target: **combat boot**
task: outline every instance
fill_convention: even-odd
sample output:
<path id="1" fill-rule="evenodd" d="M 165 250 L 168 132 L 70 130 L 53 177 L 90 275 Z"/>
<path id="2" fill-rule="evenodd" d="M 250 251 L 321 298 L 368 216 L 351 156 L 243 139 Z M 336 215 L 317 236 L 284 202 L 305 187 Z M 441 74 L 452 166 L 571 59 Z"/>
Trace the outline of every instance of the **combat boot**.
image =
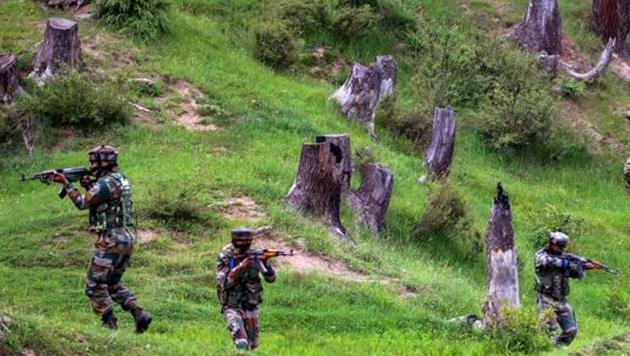
<path id="1" fill-rule="evenodd" d="M 110 329 L 115 330 L 117 329 L 117 319 L 114 314 L 112 309 L 111 311 L 111 309 L 104 314 L 103 314 L 101 318 L 102 320 L 102 326 Z"/>
<path id="2" fill-rule="evenodd" d="M 141 334 L 145 332 L 149 327 L 149 326 L 152 321 L 152 317 L 141 308 L 137 306 L 137 308 L 131 310 L 131 312 L 134 317 L 135 322 L 136 326 L 136 333 Z"/>

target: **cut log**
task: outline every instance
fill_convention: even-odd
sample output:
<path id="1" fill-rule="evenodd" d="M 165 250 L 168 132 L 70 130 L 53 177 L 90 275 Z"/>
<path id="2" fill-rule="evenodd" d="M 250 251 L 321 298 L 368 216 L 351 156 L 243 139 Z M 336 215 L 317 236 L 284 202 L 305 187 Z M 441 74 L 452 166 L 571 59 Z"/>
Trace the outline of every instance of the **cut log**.
<path id="1" fill-rule="evenodd" d="M 612 58 L 613 53 L 616 47 L 616 39 L 610 38 L 605 48 L 602 53 L 599 61 L 595 67 L 589 71 L 585 73 L 581 73 L 574 71 L 566 65 L 567 72 L 574 78 L 578 80 L 589 82 L 593 82 L 599 78 L 607 68 Z"/>
<path id="2" fill-rule="evenodd" d="M 424 164 L 431 179 L 439 179 L 448 176 L 453 157 L 456 133 L 456 122 L 455 113 L 449 108 L 436 108 L 435 110 L 431 143 L 424 157 Z"/>
<path id="3" fill-rule="evenodd" d="M 19 82 L 19 70 L 18 72 L 16 57 L 11 54 L 0 54 L 0 102 L 6 104 L 11 103 L 15 92 L 21 89 Z"/>
<path id="4" fill-rule="evenodd" d="M 617 53 L 623 54 L 625 45 L 626 38 L 630 29 L 630 0 L 593 0 L 592 5 L 591 18 L 594 29 L 605 43 L 611 38 L 617 38 L 616 49 Z"/>
<path id="5" fill-rule="evenodd" d="M 541 53 L 545 53 L 549 55 L 561 54 L 562 49 L 561 40 L 562 25 L 557 0 L 530 0 L 527 13 L 523 22 L 517 28 L 515 34 L 515 39 L 518 44 L 529 51 L 537 54 Z"/>
<path id="6" fill-rule="evenodd" d="M 84 5 L 86 5 L 91 1 L 87 0 L 42 0 L 42 3 L 46 6 L 51 8 L 68 10 L 66 9 L 73 9 L 71 8 L 77 9 Z"/>
<path id="7" fill-rule="evenodd" d="M 352 164 L 351 143 L 350 138 L 348 134 L 335 134 L 331 135 L 322 135 L 316 137 L 316 143 L 330 142 L 341 151 L 341 160 L 340 164 L 342 168 L 342 175 L 343 189 L 348 189 L 350 185 L 353 168 Z"/>
<path id="8" fill-rule="evenodd" d="M 624 173 L 625 187 L 629 194 L 630 192 L 630 158 L 628 158 L 625 163 L 623 173 Z"/>
<path id="9" fill-rule="evenodd" d="M 341 164 L 343 158 L 341 149 L 330 141 L 312 144 L 303 144 L 301 156 L 296 179 L 287 196 L 287 202 L 289 206 L 294 208 L 304 214 L 324 221 L 338 237 L 349 242 L 354 243 L 350 235 L 340 221 L 340 206 L 343 181 L 343 168 Z"/>
<path id="10" fill-rule="evenodd" d="M 369 230 L 376 234 L 380 234 L 384 229 L 385 225 L 385 218 L 392 192 L 394 181 L 394 175 L 390 170 L 377 163 L 368 163 L 362 169 L 362 181 L 358 190 L 352 190 L 348 196 L 352 207 L 361 222 L 367 226 Z"/>
<path id="11" fill-rule="evenodd" d="M 506 308 L 520 308 L 517 258 L 509 199 L 501 184 L 497 185 L 497 195 L 494 199 L 493 207 L 489 219 L 486 238 L 487 256 L 487 268 L 488 298 L 484 307 L 484 324 L 490 326 L 498 325 L 504 320 L 503 316 Z"/>
<path id="12" fill-rule="evenodd" d="M 83 67 L 83 63 L 81 55 L 81 45 L 78 24 L 73 21 L 61 18 L 50 18 L 47 23 L 44 40 L 33 62 L 33 70 L 32 75 L 43 80 L 56 74 L 64 66 L 79 69 Z"/>
<path id="13" fill-rule="evenodd" d="M 396 85 L 397 75 L 397 63 L 393 57 L 393 56 L 388 55 L 386 56 L 376 56 L 376 63 L 381 67 L 383 75 L 381 83 L 380 92 L 380 97 L 381 99 L 388 95 L 393 94 Z"/>

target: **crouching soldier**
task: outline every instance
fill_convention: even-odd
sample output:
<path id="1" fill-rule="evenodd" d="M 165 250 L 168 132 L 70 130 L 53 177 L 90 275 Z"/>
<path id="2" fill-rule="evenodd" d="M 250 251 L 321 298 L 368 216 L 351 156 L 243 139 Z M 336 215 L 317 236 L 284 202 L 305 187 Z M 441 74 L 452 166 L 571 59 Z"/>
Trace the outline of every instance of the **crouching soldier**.
<path id="1" fill-rule="evenodd" d="M 562 232 L 552 232 L 549 236 L 549 242 L 545 247 L 536 253 L 535 264 L 537 302 L 541 317 L 545 317 L 550 333 L 556 333 L 560 327 L 561 331 L 555 340 L 557 346 L 567 346 L 573 341 L 578 331 L 574 312 L 567 299 L 569 292 L 569 278 L 577 278 L 582 279 L 584 275 L 584 270 L 598 268 L 592 262 L 579 261 L 563 251 L 569 242 L 569 237 Z"/>
<path id="2" fill-rule="evenodd" d="M 248 256 L 254 235 L 254 230 L 247 228 L 238 228 L 231 232 L 232 243 L 226 246 L 220 254 L 217 261 L 216 274 L 217 289 L 219 302 L 222 306 L 222 313 L 225 319 L 232 338 L 237 349 L 255 349 L 258 345 L 258 305 L 262 303 L 263 291 L 260 274 L 262 274 L 266 282 L 273 283 L 277 276 L 265 257 Z"/>
<path id="3" fill-rule="evenodd" d="M 99 146 L 88 153 L 91 171 L 96 178 L 94 182 L 85 177 L 81 181 L 81 185 L 88 191 L 83 195 L 63 174 L 55 173 L 54 180 L 63 185 L 66 192 L 77 208 L 89 210 L 90 230 L 98 236 L 87 273 L 85 294 L 90 298 L 94 312 L 100 316 L 105 327 L 113 329 L 117 329 L 117 321 L 113 309 L 113 302 L 120 304 L 123 310 L 129 311 L 134 316 L 137 334 L 147 330 L 152 319 L 140 306 L 137 299 L 121 280 L 124 273 L 129 264 L 135 242 L 133 221 L 131 187 L 126 177 L 119 172 L 117 161 L 118 153 L 112 146 Z"/>

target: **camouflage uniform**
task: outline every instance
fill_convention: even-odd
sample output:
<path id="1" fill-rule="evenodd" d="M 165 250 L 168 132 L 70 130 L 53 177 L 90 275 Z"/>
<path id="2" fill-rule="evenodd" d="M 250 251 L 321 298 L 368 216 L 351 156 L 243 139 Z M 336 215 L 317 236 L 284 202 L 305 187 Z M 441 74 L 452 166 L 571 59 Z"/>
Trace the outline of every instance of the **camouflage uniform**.
<path id="1" fill-rule="evenodd" d="M 254 266 L 248 269 L 242 268 L 239 264 L 245 257 L 237 255 L 233 244 L 229 244 L 222 251 L 217 259 L 216 276 L 217 289 L 219 302 L 222 306 L 222 311 L 235 346 L 240 349 L 255 349 L 258 345 L 258 305 L 262 303 L 263 293 L 262 282 L 259 275 L 261 273 L 258 267 Z M 265 282 L 273 283 L 276 277 L 275 272 L 268 263 L 262 262 L 267 270 L 263 275 Z"/>
<path id="2" fill-rule="evenodd" d="M 561 333 L 556 339 L 556 344 L 561 345 L 569 345 L 573 340 L 577 334 L 577 326 L 574 311 L 566 298 L 569 294 L 569 278 L 582 278 L 584 273 L 580 263 L 574 263 L 569 259 L 564 257 L 564 253 L 551 253 L 546 249 L 542 249 L 536 253 L 535 264 L 537 299 L 537 304 L 542 316 L 545 317 L 550 332 L 555 333 L 560 327 Z M 554 315 L 550 316 L 546 315 L 548 310 L 552 311 Z"/>

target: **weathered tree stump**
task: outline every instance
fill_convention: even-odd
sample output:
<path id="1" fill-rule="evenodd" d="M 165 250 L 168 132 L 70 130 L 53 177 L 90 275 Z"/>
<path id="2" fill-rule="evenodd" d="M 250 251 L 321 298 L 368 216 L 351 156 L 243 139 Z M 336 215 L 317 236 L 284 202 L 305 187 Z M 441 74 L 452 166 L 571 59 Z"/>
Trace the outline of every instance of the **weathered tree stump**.
<path id="1" fill-rule="evenodd" d="M 623 173 L 624 173 L 625 187 L 628 193 L 630 193 L 630 158 L 628 158 L 625 163 Z"/>
<path id="2" fill-rule="evenodd" d="M 594 29 L 606 44 L 610 38 L 616 38 L 616 53 L 623 53 L 626 38 L 630 29 L 630 0 L 593 0 L 592 5 L 591 18 Z"/>
<path id="3" fill-rule="evenodd" d="M 0 102 L 6 104 L 11 103 L 15 92 L 20 89 L 19 70 L 18 72 L 16 57 L 11 54 L 0 54 Z"/>
<path id="4" fill-rule="evenodd" d="M 607 68 L 611 61 L 613 53 L 616 47 L 616 39 L 610 38 L 608 42 L 601 55 L 600 59 L 594 68 L 587 72 L 583 73 L 577 72 L 568 67 L 566 68 L 569 75 L 578 80 L 589 82 L 593 82 L 599 78 Z"/>
<path id="5" fill-rule="evenodd" d="M 484 324 L 490 326 L 497 325 L 503 321 L 503 314 L 506 308 L 516 308 L 520 307 L 517 258 L 509 199 L 502 186 L 498 183 L 497 195 L 494 199 L 493 207 L 489 218 L 486 241 L 487 249 L 487 270 L 488 298 L 484 308 Z"/>
<path id="6" fill-rule="evenodd" d="M 562 49 L 561 40 L 562 25 L 557 0 L 530 0 L 528 10 L 524 20 L 515 31 L 515 40 L 519 45 L 536 54 L 543 52 L 549 55 L 561 54 Z"/>
<path id="7" fill-rule="evenodd" d="M 556 77 L 560 61 L 560 55 L 556 54 L 553 55 L 541 54 L 538 57 L 538 65 L 541 70 L 547 73 L 552 77 Z"/>
<path id="8" fill-rule="evenodd" d="M 397 63 L 393 57 L 394 56 L 387 55 L 385 56 L 376 56 L 376 62 L 382 69 L 383 75 L 381 83 L 380 98 L 393 94 L 396 85 L 397 77 Z"/>
<path id="9" fill-rule="evenodd" d="M 47 23 L 44 40 L 33 62 L 33 75 L 41 79 L 45 79 L 54 75 L 64 66 L 75 68 L 83 68 L 83 63 L 81 55 L 81 45 L 78 24 L 73 21 L 61 18 L 50 18 Z"/>
<path id="10" fill-rule="evenodd" d="M 356 190 L 350 191 L 348 197 L 352 207 L 361 222 L 367 226 L 373 233 L 379 234 L 384 230 L 385 224 L 385 218 L 392 192 L 394 181 L 394 175 L 389 169 L 377 163 L 367 163 L 362 169 L 362 181 L 360 187 Z"/>
<path id="11" fill-rule="evenodd" d="M 340 220 L 340 205 L 344 174 L 342 165 L 343 157 L 341 148 L 332 142 L 323 142 L 303 145 L 296 179 L 287 196 L 287 204 L 306 215 L 321 219 L 328 225 L 337 236 L 349 242 L 354 242 Z"/>
<path id="12" fill-rule="evenodd" d="M 455 113 L 449 108 L 436 108 L 435 110 L 431 143 L 424 157 L 424 164 L 428 171 L 429 178 L 438 179 L 448 176 L 453 157 L 456 133 L 456 122 Z"/>
<path id="13" fill-rule="evenodd" d="M 316 137 L 316 143 L 320 143 L 329 142 L 333 144 L 340 149 L 341 153 L 341 160 L 340 164 L 342 168 L 342 179 L 343 185 L 342 189 L 346 189 L 349 188 L 353 169 L 352 162 L 351 146 L 351 142 L 350 138 L 348 134 L 332 134 L 330 135 L 322 135 Z"/>
<path id="14" fill-rule="evenodd" d="M 377 107 L 382 97 L 392 94 L 395 88 L 396 80 L 397 63 L 392 56 L 378 56 L 375 62 L 366 67 L 358 63 L 354 63 L 351 69 L 349 76 L 343 85 L 331 95 L 331 99 L 335 99 L 341 106 L 341 112 L 349 118 L 358 120 L 366 126 L 371 136 L 375 138 L 377 137 L 374 130 L 374 122 Z"/>

